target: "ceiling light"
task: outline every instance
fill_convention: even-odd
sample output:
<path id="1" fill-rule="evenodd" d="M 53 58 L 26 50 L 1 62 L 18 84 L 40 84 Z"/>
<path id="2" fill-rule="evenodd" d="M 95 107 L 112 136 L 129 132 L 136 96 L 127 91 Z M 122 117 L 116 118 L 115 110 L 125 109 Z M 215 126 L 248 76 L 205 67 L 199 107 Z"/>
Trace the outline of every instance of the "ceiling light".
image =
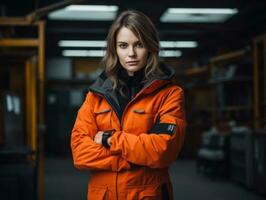
<path id="1" fill-rule="evenodd" d="M 54 20 L 89 20 L 102 21 L 106 21 L 113 20 L 116 16 L 118 9 L 118 7 L 113 5 L 112 6 L 100 5 L 71 5 L 61 9 L 51 12 L 48 16 L 48 18 Z"/>
<path id="2" fill-rule="evenodd" d="M 178 50 L 163 50 L 159 52 L 159 55 L 162 57 L 180 57 L 182 54 L 182 52 Z"/>
<path id="3" fill-rule="evenodd" d="M 66 57 L 103 57 L 105 55 L 105 51 L 101 50 L 63 50 L 62 55 Z"/>
<path id="4" fill-rule="evenodd" d="M 197 42 L 193 41 L 161 41 L 160 44 L 162 48 L 196 48 L 198 46 Z"/>
<path id="5" fill-rule="evenodd" d="M 169 13 L 174 14 L 180 13 L 191 14 L 235 14 L 237 13 L 237 9 L 229 9 L 213 8 L 169 8 L 168 11 Z"/>
<path id="6" fill-rule="evenodd" d="M 106 47 L 106 41 L 102 40 L 62 40 L 58 42 L 58 46 L 63 47 L 102 47 L 100 48 Z M 161 41 L 160 44 L 162 48 L 194 48 L 198 46 L 197 42 L 193 41 Z"/>
<path id="7" fill-rule="evenodd" d="M 230 18 L 233 15 L 237 14 L 238 10 L 237 9 L 233 9 L 225 8 L 226 9 L 220 8 L 168 8 L 163 14 L 160 19 L 161 22 L 180 22 L 201 23 L 206 23 L 223 22 Z"/>
<path id="8" fill-rule="evenodd" d="M 116 12 L 118 9 L 118 7 L 116 6 L 97 5 L 69 5 L 71 6 L 67 6 L 65 9 L 69 11 L 90 11 L 107 12 Z"/>
<path id="9" fill-rule="evenodd" d="M 100 40 L 62 40 L 58 42 L 58 46 L 63 47 L 106 47 L 106 41 Z"/>

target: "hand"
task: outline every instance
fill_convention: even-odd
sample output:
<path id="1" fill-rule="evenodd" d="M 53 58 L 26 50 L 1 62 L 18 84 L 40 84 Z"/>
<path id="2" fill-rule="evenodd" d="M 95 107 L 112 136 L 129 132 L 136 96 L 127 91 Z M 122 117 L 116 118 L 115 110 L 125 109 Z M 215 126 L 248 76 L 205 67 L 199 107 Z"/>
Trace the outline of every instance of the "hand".
<path id="1" fill-rule="evenodd" d="M 98 131 L 94 138 L 94 142 L 98 144 L 102 144 L 102 136 L 104 132 L 103 131 L 99 131 L 99 133 Z"/>
<path id="2" fill-rule="evenodd" d="M 111 137 L 110 136 L 107 140 L 107 142 L 109 145 L 110 146 L 111 146 L 110 139 L 111 141 Z"/>

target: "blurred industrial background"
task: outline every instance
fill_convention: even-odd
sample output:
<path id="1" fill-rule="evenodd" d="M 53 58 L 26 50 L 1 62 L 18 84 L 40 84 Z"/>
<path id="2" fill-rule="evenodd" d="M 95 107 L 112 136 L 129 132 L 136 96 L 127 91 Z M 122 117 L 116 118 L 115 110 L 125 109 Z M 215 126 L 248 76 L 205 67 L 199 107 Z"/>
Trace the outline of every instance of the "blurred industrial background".
<path id="1" fill-rule="evenodd" d="M 31 200 L 86 199 L 87 185 L 90 172 L 74 170 L 70 148 L 70 135 L 77 112 L 84 99 L 88 87 L 103 70 L 98 65 L 104 54 L 106 34 L 114 18 L 122 11 L 132 9 L 142 11 L 152 19 L 159 31 L 161 43 L 161 60 L 177 70 L 176 83 L 185 90 L 186 110 L 188 124 L 184 146 L 177 160 L 170 169 L 176 199 L 191 200 L 200 198 L 210 200 L 260 200 L 266 198 L 266 22 L 266 1 L 250 0 L 215 1 L 209 0 L 151 1 L 75 0 L 57 1 L 53 0 L 0 0 L 0 199 L 11 200 Z"/>

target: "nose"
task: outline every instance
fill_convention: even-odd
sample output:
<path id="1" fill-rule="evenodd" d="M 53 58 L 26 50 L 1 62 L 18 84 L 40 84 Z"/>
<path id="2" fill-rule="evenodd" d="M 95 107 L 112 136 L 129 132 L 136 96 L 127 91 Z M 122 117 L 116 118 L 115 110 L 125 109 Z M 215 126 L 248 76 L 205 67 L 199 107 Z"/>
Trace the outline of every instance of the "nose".
<path id="1" fill-rule="evenodd" d="M 130 47 L 129 49 L 128 56 L 131 57 L 135 57 L 136 55 L 136 53 L 134 47 Z"/>

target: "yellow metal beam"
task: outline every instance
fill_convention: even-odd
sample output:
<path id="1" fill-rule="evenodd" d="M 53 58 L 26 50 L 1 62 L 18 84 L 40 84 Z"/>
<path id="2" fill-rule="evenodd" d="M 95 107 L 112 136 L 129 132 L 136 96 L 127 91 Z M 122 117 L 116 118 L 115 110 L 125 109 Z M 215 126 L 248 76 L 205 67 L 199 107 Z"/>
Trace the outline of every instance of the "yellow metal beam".
<path id="1" fill-rule="evenodd" d="M 248 50 L 242 49 L 244 50 L 240 50 L 228 53 L 222 55 L 216 56 L 210 59 L 210 62 L 214 63 L 215 62 L 223 61 L 227 60 L 226 61 L 237 58 L 238 57 L 240 57 L 244 55 L 247 51 Z"/>
<path id="2" fill-rule="evenodd" d="M 0 39 L 0 47 L 38 47 L 39 43 L 39 40 L 37 39 L 13 39 L 10 38 L 6 39 Z"/>
<path id="3" fill-rule="evenodd" d="M 44 98 L 45 72 L 45 22 L 41 21 L 39 23 L 38 31 L 39 35 L 38 33 L 39 38 L 38 39 L 39 43 L 38 48 L 38 69 L 39 87 L 39 123 L 43 125 L 44 125 L 44 99 L 46 98 Z"/>
<path id="4" fill-rule="evenodd" d="M 211 69 L 210 68 L 209 66 L 202 66 L 204 67 L 193 68 L 186 70 L 185 73 L 187 75 L 196 75 L 207 72 Z"/>
<path id="5" fill-rule="evenodd" d="M 36 108 L 37 102 L 37 98 L 36 100 L 37 93 L 36 89 L 37 85 L 36 78 L 36 65 L 34 59 L 35 58 L 31 58 L 26 61 L 26 74 L 25 72 L 26 78 L 25 76 L 26 84 L 26 118 L 27 123 L 26 127 L 27 133 L 28 143 L 33 151 L 37 151 L 37 141 L 36 137 L 37 123 L 37 119 L 36 121 L 37 115 Z"/>
<path id="6" fill-rule="evenodd" d="M 43 133 L 45 130 L 44 108 L 45 103 L 44 102 L 45 96 L 44 92 L 45 82 L 45 22 L 43 21 L 39 21 L 38 32 L 38 38 L 39 42 L 38 51 L 38 70 L 39 86 L 38 90 L 39 92 L 38 102 L 39 108 L 38 106 L 39 120 L 38 118 L 39 130 L 40 132 L 38 136 L 39 138 L 38 143 L 39 141 L 39 146 L 38 165 L 39 163 L 38 172 L 38 200 L 44 200 L 44 140 Z"/>
<path id="7" fill-rule="evenodd" d="M 36 23 L 32 23 L 29 19 L 18 17 L 0 17 L 0 26 L 33 26 L 38 24 Z"/>

